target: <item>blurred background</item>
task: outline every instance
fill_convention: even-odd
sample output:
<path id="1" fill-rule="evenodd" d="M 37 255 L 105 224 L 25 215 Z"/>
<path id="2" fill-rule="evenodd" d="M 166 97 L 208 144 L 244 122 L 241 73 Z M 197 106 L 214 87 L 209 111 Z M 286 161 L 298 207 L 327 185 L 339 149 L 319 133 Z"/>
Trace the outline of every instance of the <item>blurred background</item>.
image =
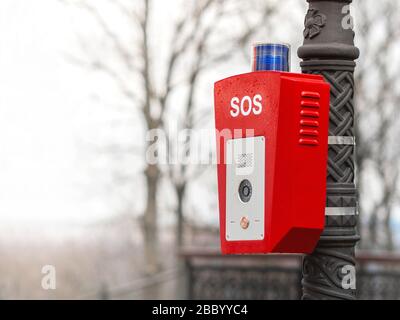
<path id="1" fill-rule="evenodd" d="M 214 124 L 213 109 L 213 83 L 228 76 L 250 71 L 251 44 L 258 41 L 285 42 L 292 44 L 292 70 L 300 73 L 296 52 L 303 39 L 303 24 L 307 6 L 304 0 L 169 0 L 39 0 L 35 1 L 1 0 L 0 8 L 0 299 L 47 299 L 228 298 L 297 299 L 300 291 L 300 258 L 291 256 L 220 258 L 219 253 L 218 209 L 216 170 L 212 160 L 215 156 L 212 133 Z M 356 45 L 362 50 L 356 71 L 357 150 L 357 181 L 360 194 L 360 231 L 363 240 L 359 243 L 359 289 L 363 298 L 400 298 L 400 195 L 399 191 L 400 171 L 400 76 L 400 3 L 396 0 L 356 0 L 352 8 L 356 29 Z M 163 151 L 166 161 L 151 163 L 146 159 L 155 139 L 148 132 L 162 131 L 165 142 Z M 42 285 L 44 266 L 54 266 L 56 273 L 56 290 L 45 290 Z M 170 161 L 173 154 L 193 155 L 205 161 Z M 183 129 L 185 137 L 176 138 Z"/>

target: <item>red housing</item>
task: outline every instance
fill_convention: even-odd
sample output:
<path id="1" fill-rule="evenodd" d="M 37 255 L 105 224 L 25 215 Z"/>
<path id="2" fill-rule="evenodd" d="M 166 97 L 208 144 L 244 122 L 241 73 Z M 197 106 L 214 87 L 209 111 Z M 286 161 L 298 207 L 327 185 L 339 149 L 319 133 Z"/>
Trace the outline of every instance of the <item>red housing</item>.
<path id="1" fill-rule="evenodd" d="M 269 71 L 263 71 L 234 76 L 215 83 L 215 115 L 217 134 L 218 162 L 218 178 L 221 246 L 223 254 L 278 253 L 311 253 L 315 247 L 324 228 L 326 197 L 326 178 L 327 166 L 330 87 L 320 76 Z M 238 240 L 230 241 L 227 237 L 227 225 L 239 221 L 227 221 L 227 186 L 233 182 L 227 180 L 226 147 L 230 138 L 219 134 L 223 130 L 233 132 L 238 129 L 242 130 L 243 137 L 264 137 L 265 147 L 265 187 L 264 202 L 263 238 L 259 240 Z M 250 107 L 249 102 L 256 97 L 263 106 L 246 116 L 231 105 L 237 106 L 242 99 L 246 115 Z M 255 130 L 252 134 L 245 133 L 246 129 Z M 251 224 L 251 212 L 246 212 Z M 238 193 L 235 186 L 231 192 Z M 247 101 L 244 97 L 251 97 Z"/>

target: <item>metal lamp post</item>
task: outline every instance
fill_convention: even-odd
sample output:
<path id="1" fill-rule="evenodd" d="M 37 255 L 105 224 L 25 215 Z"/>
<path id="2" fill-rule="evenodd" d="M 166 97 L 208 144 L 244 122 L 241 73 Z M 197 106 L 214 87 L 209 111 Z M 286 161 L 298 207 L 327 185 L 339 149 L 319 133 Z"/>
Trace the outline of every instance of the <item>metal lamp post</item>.
<path id="1" fill-rule="evenodd" d="M 307 0 L 310 6 L 305 19 L 304 44 L 297 52 L 302 61 L 301 66 L 303 73 L 320 74 L 331 84 L 329 143 L 329 154 L 327 180 L 326 222 L 324 231 L 317 247 L 312 254 L 304 257 L 303 264 L 303 299 L 340 299 L 349 300 L 356 299 L 355 276 L 355 246 L 359 238 L 356 229 L 357 219 L 357 195 L 355 181 L 354 102 L 353 104 L 355 59 L 359 57 L 359 51 L 354 45 L 354 36 L 349 6 L 352 0 Z"/>

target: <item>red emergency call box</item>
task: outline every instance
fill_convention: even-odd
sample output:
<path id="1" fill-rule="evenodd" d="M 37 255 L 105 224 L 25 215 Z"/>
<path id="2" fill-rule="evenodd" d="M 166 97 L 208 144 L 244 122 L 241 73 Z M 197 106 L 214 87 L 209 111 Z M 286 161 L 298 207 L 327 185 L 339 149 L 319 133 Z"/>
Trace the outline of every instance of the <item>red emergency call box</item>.
<path id="1" fill-rule="evenodd" d="M 218 155 L 218 178 L 221 246 L 223 254 L 282 253 L 311 253 L 315 247 L 323 230 L 325 218 L 330 87 L 321 76 L 271 71 L 262 71 L 234 76 L 215 83 L 215 113 Z"/>

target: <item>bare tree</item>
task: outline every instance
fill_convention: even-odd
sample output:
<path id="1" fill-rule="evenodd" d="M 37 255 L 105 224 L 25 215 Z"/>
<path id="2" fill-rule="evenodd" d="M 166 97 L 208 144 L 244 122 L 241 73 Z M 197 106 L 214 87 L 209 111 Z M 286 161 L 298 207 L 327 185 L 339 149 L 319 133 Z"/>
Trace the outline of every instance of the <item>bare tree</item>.
<path id="1" fill-rule="evenodd" d="M 160 1 L 152 0 L 128 1 L 119 0 L 89 1 L 73 1 L 61 0 L 65 3 L 73 3 L 92 17 L 104 36 L 100 39 L 79 38 L 85 55 L 83 64 L 110 77 L 124 97 L 142 116 L 145 131 L 163 129 L 167 136 L 168 151 L 179 148 L 168 129 L 171 123 L 178 124 L 179 130 L 195 128 L 199 123 L 199 119 L 210 118 L 212 108 L 209 97 L 205 103 L 198 97 L 204 75 L 218 64 L 230 61 L 235 61 L 258 31 L 265 31 L 270 25 L 269 20 L 275 13 L 279 2 L 254 0 L 246 2 L 230 0 L 177 1 L 173 4 L 180 9 L 180 14 L 170 18 L 172 30 L 168 46 L 161 48 L 154 45 L 154 29 L 163 28 L 157 21 L 156 14 Z M 145 209 L 141 220 L 144 238 L 144 247 L 147 271 L 151 273 L 156 272 L 160 266 L 158 251 L 159 233 L 157 229 L 160 181 L 164 177 L 176 192 L 176 215 L 177 219 L 176 242 L 178 247 L 183 244 L 184 200 L 188 185 L 205 170 L 208 166 L 192 166 L 182 163 L 169 164 L 165 166 L 155 163 L 145 163 L 144 174 L 147 187 Z M 110 62 L 97 52 L 88 49 L 89 44 L 97 41 L 105 42 L 111 49 L 115 58 Z M 135 35 L 129 38 L 121 35 L 115 27 L 115 15 L 121 16 Z M 131 148 L 110 146 L 104 149 L 114 152 L 131 152 Z M 146 141 L 142 149 L 143 156 L 155 141 Z M 190 137 L 183 145 L 190 154 Z M 180 92 L 179 108 L 176 108 L 177 101 L 173 94 Z M 207 104 L 204 109 L 199 108 L 202 104 Z M 82 60 L 73 58 L 76 63 Z M 108 14 L 112 9 L 113 15 Z"/>
<path id="2" fill-rule="evenodd" d="M 195 119 L 200 117 L 204 122 L 204 117 L 210 118 L 212 107 L 210 104 L 206 111 L 207 115 L 199 114 L 195 114 L 196 106 L 199 102 L 196 95 L 200 87 L 199 83 L 202 75 L 222 61 L 231 58 L 234 54 L 233 52 L 247 47 L 250 40 L 261 26 L 267 27 L 268 23 L 268 18 L 275 14 L 277 7 L 275 2 L 266 3 L 260 8 L 262 14 L 254 21 L 250 24 L 246 21 L 247 15 L 253 13 L 251 9 L 248 13 L 241 11 L 240 7 L 236 7 L 236 11 L 231 8 L 229 14 L 235 14 L 240 22 L 244 24 L 243 30 L 239 34 L 235 34 L 233 39 L 223 42 L 226 47 L 217 51 L 213 49 L 214 44 L 210 41 L 218 30 L 215 22 L 223 19 L 223 16 L 228 14 L 226 6 L 230 4 L 238 4 L 237 1 L 217 1 L 218 6 L 216 12 L 215 20 L 200 28 L 202 16 L 199 13 L 195 14 L 193 28 L 190 34 L 194 54 L 190 53 L 193 57 L 192 67 L 189 69 L 187 79 L 188 79 L 186 100 L 183 106 L 182 115 L 181 129 L 191 130 L 195 128 L 199 121 Z M 184 200 L 188 184 L 205 171 L 210 166 L 205 166 L 197 165 L 193 167 L 183 161 L 179 163 L 170 165 L 168 169 L 168 176 L 176 192 L 176 211 L 177 217 L 176 244 L 178 249 L 183 245 L 184 227 Z M 174 70 L 176 66 L 175 61 L 183 57 L 185 53 L 180 47 L 172 49 L 171 57 L 169 61 L 168 69 L 172 74 L 180 70 Z M 185 22 L 182 20 L 175 25 L 175 35 L 179 36 L 179 31 Z M 191 152 L 191 142 L 190 138 L 184 143 L 188 154 Z M 205 6 L 201 9 L 203 16 L 208 7 L 212 5 L 212 1 L 208 1 Z M 165 103 L 165 97 L 163 96 L 160 102 L 161 104 Z M 174 90 L 167 82 L 167 89 Z M 166 96 L 170 94 L 169 90 L 166 90 Z M 209 149 L 210 153 L 209 158 L 213 158 Z M 169 148 L 177 147 L 169 145 Z M 173 139 L 168 139 L 168 141 L 173 141 Z"/>

